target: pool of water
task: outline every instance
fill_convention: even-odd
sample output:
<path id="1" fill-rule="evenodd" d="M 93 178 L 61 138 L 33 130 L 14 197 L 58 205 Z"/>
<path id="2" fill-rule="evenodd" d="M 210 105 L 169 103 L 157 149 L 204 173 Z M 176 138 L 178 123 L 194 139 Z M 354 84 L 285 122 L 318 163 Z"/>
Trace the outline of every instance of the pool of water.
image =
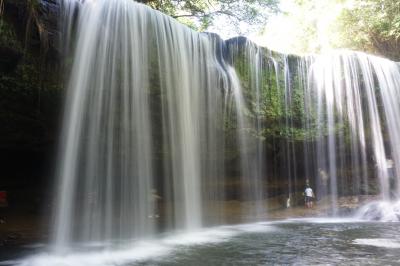
<path id="1" fill-rule="evenodd" d="M 34 256 L 0 262 L 0 265 L 47 266 L 76 266 L 80 265 L 91 266 L 172 265 L 269 265 L 273 264 L 286 265 L 400 265 L 400 223 L 365 222 L 348 219 L 294 219 L 280 221 L 230 226 L 215 227 L 192 233 L 177 233 L 173 235 L 165 235 L 156 240 L 152 240 L 136 242 L 117 249 L 105 249 L 94 244 L 83 247 L 76 247 L 76 251 L 61 256 L 36 250 Z"/>

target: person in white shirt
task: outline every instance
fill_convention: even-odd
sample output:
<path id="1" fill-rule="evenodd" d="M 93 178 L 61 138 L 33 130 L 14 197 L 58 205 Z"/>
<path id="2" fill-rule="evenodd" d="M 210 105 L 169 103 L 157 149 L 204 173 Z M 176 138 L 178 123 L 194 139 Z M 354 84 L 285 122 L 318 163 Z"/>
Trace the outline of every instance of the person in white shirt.
<path id="1" fill-rule="evenodd" d="M 310 186 L 307 185 L 306 189 L 305 190 L 305 207 L 307 208 L 311 208 L 313 207 L 313 203 L 314 193 Z"/>

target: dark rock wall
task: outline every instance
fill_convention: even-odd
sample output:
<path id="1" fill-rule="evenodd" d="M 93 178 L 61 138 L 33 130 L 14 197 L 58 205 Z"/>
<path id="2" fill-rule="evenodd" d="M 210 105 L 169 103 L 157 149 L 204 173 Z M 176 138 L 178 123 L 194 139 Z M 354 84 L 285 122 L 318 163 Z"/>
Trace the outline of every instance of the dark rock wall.
<path id="1" fill-rule="evenodd" d="M 58 29 L 58 23 L 59 11 L 56 0 L 5 0 L 3 13 L 0 17 L 0 158 L 1 165 L 0 178 L 0 190 L 7 190 L 9 195 L 10 207 L 12 207 L 21 201 L 33 201 L 38 191 L 42 191 L 49 187 L 48 184 L 53 174 L 54 157 L 56 156 L 56 146 L 62 103 L 61 99 L 63 92 L 61 84 L 58 42 L 60 35 Z"/>

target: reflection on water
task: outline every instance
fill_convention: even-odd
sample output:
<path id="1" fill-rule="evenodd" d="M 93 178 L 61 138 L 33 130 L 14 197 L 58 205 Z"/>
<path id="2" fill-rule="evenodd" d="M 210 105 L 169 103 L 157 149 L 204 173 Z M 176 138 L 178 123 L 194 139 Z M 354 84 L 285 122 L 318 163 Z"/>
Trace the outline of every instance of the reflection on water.
<path id="1" fill-rule="evenodd" d="M 140 265 L 253 265 L 277 264 L 304 265 L 322 264 L 327 265 L 392 265 L 398 263 L 398 254 L 400 247 L 400 234 L 399 229 L 400 223 L 381 223 L 363 222 L 347 219 L 330 219 L 295 219 L 280 221 L 241 225 L 216 227 L 192 233 L 165 235 L 156 240 L 141 241 L 117 250 L 102 250 L 97 247 L 78 247 L 79 251 L 68 255 L 58 256 L 47 254 L 37 255 L 19 262 L 11 261 L 2 265 L 41 266 L 45 265 L 60 266 L 75 266 L 79 265 L 92 266 L 110 266 L 119 265 L 123 266 Z"/>

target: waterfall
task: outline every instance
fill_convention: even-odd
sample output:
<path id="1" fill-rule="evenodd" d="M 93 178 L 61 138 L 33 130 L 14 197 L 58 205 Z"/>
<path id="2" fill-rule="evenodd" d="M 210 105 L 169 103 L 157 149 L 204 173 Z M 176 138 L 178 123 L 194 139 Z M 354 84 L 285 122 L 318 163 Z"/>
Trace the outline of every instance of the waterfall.
<path id="1" fill-rule="evenodd" d="M 399 104 L 400 72 L 397 64 L 388 60 L 356 52 L 341 51 L 330 54 L 302 57 L 278 54 L 260 47 L 241 37 L 224 41 L 213 35 L 197 33 L 162 14 L 132 0 L 90 0 L 82 1 L 64 0 L 65 56 L 73 59 L 68 85 L 59 161 L 54 243 L 60 249 L 69 248 L 78 242 L 107 242 L 154 237 L 159 231 L 196 230 L 206 225 L 235 221 L 228 213 L 239 214 L 241 222 L 268 219 L 269 198 L 281 196 L 292 199 L 294 205 L 301 205 L 303 188 L 307 182 L 313 187 L 319 201 L 327 201 L 332 215 L 338 214 L 338 197 L 345 195 L 364 195 L 379 193 L 385 199 L 397 197 L 400 191 L 400 139 Z M 240 213 L 225 206 L 232 200 L 236 200 Z M 378 180 L 378 191 L 371 191 L 371 180 Z"/>
<path id="2" fill-rule="evenodd" d="M 206 36 L 192 31 L 168 17 L 145 6 L 130 0 L 100 0 L 96 1 L 85 1 L 80 4 L 73 64 L 69 83 L 63 131 L 59 174 L 60 180 L 55 230 L 55 242 L 58 247 L 67 247 L 76 241 L 86 242 L 151 237 L 159 225 L 171 229 L 193 230 L 202 226 L 202 201 L 220 194 L 207 188 L 211 181 L 223 175 L 223 169 L 217 161 L 223 161 L 223 144 L 222 123 L 224 88 L 216 89 L 227 80 L 227 74 L 223 72 L 214 48 L 215 44 Z M 162 224 L 158 221 L 161 214 L 163 218 Z"/>
<path id="3" fill-rule="evenodd" d="M 397 199 L 399 195 L 398 154 L 399 124 L 395 118 L 400 115 L 398 105 L 400 99 L 398 94 L 400 77 L 398 64 L 389 60 L 365 54 L 360 52 L 342 51 L 304 57 L 276 54 L 265 49 L 261 60 L 252 50 L 254 45 L 247 43 L 236 48 L 233 57 L 240 63 L 234 64 L 239 77 L 242 91 L 235 95 L 245 95 L 246 99 L 237 102 L 249 102 L 254 105 L 247 117 L 256 121 L 260 117 L 265 119 L 277 103 L 279 117 L 264 122 L 262 130 L 266 131 L 278 127 L 279 131 L 276 137 L 271 134 L 264 137 L 253 150 L 262 149 L 269 143 L 273 143 L 280 138 L 277 151 L 267 161 L 265 151 L 258 157 L 263 167 L 262 181 L 253 185 L 257 188 L 265 182 L 271 183 L 271 177 L 277 174 L 280 181 L 288 184 L 285 192 L 289 197 L 298 196 L 304 186 L 309 183 L 315 188 L 318 199 L 330 203 L 329 214 L 338 215 L 338 199 L 342 196 L 379 194 L 382 200 Z M 250 129 L 254 132 L 259 132 L 259 124 L 255 123 Z M 261 105 L 266 105 L 262 115 L 257 117 Z M 261 83 L 252 83 L 248 81 L 258 79 L 261 72 Z M 257 166 L 245 164 L 242 169 L 247 166 L 256 171 Z M 261 99 L 253 96 L 262 90 Z M 281 166 L 277 171 L 267 168 Z M 251 178 L 242 175 L 250 182 Z M 277 99 L 271 101 L 271 95 Z M 250 157 L 251 162 L 257 161 Z M 273 95 L 276 89 L 277 95 Z"/>
<path id="4" fill-rule="evenodd" d="M 367 55 L 362 53 L 344 52 L 317 57 L 312 67 L 311 78 L 316 85 L 318 98 L 317 105 L 319 115 L 318 122 L 326 125 L 327 139 L 322 140 L 321 146 L 316 155 L 323 161 L 318 165 L 324 165 L 329 173 L 330 182 L 329 186 L 334 210 L 336 208 L 335 204 L 339 190 L 343 190 L 338 187 L 338 173 L 342 170 L 340 184 L 349 183 L 342 179 L 351 177 L 353 194 L 360 194 L 360 185 L 368 187 L 368 168 L 379 181 L 380 192 L 383 199 L 387 200 L 398 195 L 398 187 L 393 187 L 390 183 L 396 178 L 397 174 L 389 177 L 389 170 L 388 161 L 394 160 L 394 166 L 398 166 L 396 145 L 399 132 L 395 128 L 397 123 L 393 117 L 400 115 L 396 103 L 399 99 L 396 93 L 399 87 L 400 73 L 397 64 L 385 59 Z M 343 174 L 346 167 L 351 169 L 351 173 Z M 368 153 L 371 158 L 366 158 Z M 389 133 L 389 137 L 383 136 Z M 368 188 L 364 191 L 368 194 Z"/>

